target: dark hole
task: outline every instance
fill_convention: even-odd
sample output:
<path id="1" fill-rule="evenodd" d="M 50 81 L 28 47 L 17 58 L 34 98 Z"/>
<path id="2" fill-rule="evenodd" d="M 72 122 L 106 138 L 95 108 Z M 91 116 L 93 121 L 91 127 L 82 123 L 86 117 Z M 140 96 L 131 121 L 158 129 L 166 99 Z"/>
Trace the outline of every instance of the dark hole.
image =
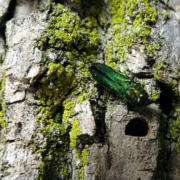
<path id="1" fill-rule="evenodd" d="M 148 130 L 149 130 L 147 122 L 143 119 L 141 118 L 133 118 L 135 119 L 131 119 L 127 125 L 126 124 L 125 135 L 135 136 L 139 137 L 146 136 L 148 134 Z"/>

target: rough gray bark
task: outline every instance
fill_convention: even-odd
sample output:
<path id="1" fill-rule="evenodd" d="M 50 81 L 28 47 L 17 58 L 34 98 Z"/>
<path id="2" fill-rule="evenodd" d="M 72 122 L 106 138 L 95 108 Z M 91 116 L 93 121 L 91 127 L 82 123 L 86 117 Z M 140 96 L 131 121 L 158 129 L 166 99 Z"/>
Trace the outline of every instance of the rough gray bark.
<path id="1" fill-rule="evenodd" d="M 14 13 L 11 18 L 6 24 L 5 38 L 7 49 L 1 70 L 6 72 L 6 80 L 5 84 L 4 95 L 7 105 L 7 114 L 8 120 L 6 132 L 3 130 L 1 138 L 2 143 L 1 146 L 4 146 L 2 151 L 3 153 L 1 157 L 1 167 L 3 170 L 1 175 L 1 179 L 23 179 L 21 180 L 29 179 L 33 179 L 37 176 L 41 158 L 39 155 L 32 153 L 31 144 L 32 135 L 35 130 L 35 116 L 36 102 L 34 98 L 35 94 L 31 87 L 35 80 L 41 73 L 41 69 L 39 63 L 42 57 L 40 51 L 36 47 L 36 42 L 38 38 L 40 38 L 45 26 L 45 20 L 46 14 L 39 12 L 38 8 L 35 8 L 32 13 L 26 10 L 22 10 L 26 5 L 24 7 L 22 4 L 21 8 L 17 6 Z M 2 1 L 0 7 L 4 7 L 4 1 Z M 6 172 L 10 176 L 3 176 Z"/>
<path id="2" fill-rule="evenodd" d="M 88 154 L 88 163 L 84 168 L 84 179 L 89 180 L 168 180 L 178 180 L 180 176 L 180 161 L 179 156 L 174 153 L 174 144 L 164 138 L 169 134 L 161 134 L 162 119 L 161 114 L 164 100 L 133 110 L 128 110 L 127 105 L 115 96 L 108 92 L 99 92 L 99 98 L 92 102 L 88 99 L 84 100 L 82 104 L 76 104 L 74 109 L 76 118 L 80 121 L 79 126 L 81 130 L 78 138 L 83 142 L 89 141 Z M 2 59 L 1 72 L 6 74 L 4 93 L 3 96 L 7 105 L 6 114 L 8 120 L 6 128 L 0 129 L 0 179 L 5 180 L 33 180 L 37 178 L 40 172 L 40 167 L 43 163 L 41 153 L 33 151 L 33 138 L 34 134 L 38 128 L 36 122 L 37 117 L 36 110 L 38 108 L 35 83 L 39 83 L 39 77 L 44 75 L 46 69 L 42 62 L 43 57 L 42 52 L 37 46 L 37 41 L 43 37 L 47 23 L 48 9 L 50 2 L 49 0 L 35 1 L 24 1 L 19 0 L 13 5 L 12 0 L 7 1 L 0 0 L 0 37 L 0 59 Z M 149 68 L 147 60 L 147 56 L 144 50 L 144 46 L 133 47 L 131 53 L 127 52 L 127 58 L 126 65 L 117 64 L 118 70 L 128 67 L 130 76 L 135 76 L 140 77 L 145 74 L 143 78 L 138 79 L 144 83 L 150 97 L 158 86 L 158 93 L 166 91 L 163 85 L 173 80 L 172 73 L 178 73 L 180 65 L 180 4 L 178 0 L 170 1 L 161 1 L 157 2 L 158 10 L 158 14 L 165 11 L 169 13 L 168 18 L 163 20 L 159 18 L 156 24 L 152 29 L 151 42 L 161 41 L 161 50 L 156 53 L 157 57 L 163 57 L 163 61 L 157 61 Z M 133 136 L 127 132 L 127 128 L 131 120 L 137 120 L 145 122 L 147 126 L 147 133 L 141 137 Z M 71 165 L 71 179 L 75 180 L 77 169 L 79 162 L 74 151 L 70 148 L 69 160 Z M 112 40 L 112 29 L 99 28 L 102 43 L 100 48 L 105 48 L 108 41 Z M 152 77 L 147 77 L 148 72 L 147 67 L 151 70 L 160 64 L 164 64 L 166 68 L 158 72 L 160 84 Z M 75 3 L 71 3 L 67 0 L 67 6 L 78 9 L 80 7 Z M 103 62 L 103 53 L 97 56 L 98 62 Z M 44 136 L 39 136 L 38 140 L 44 142 Z M 161 152 L 162 146 L 166 148 Z M 168 97 L 168 92 L 164 94 Z M 54 56 L 52 53 L 48 56 Z M 14 8 L 8 10 L 9 7 Z"/>

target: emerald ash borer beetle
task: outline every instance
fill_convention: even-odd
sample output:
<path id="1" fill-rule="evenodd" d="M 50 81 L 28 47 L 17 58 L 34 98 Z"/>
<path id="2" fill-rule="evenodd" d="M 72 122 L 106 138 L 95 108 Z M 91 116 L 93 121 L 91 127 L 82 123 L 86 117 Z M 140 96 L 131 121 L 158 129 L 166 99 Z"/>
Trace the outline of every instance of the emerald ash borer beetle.
<path id="1" fill-rule="evenodd" d="M 148 94 L 140 84 L 140 83 L 135 82 L 121 73 L 116 72 L 116 71 L 109 67 L 104 64 L 98 63 L 93 63 L 90 68 L 90 71 L 94 79 L 102 86 L 106 89 L 108 89 L 115 93 L 119 96 L 131 107 L 142 106 L 148 104 L 150 100 L 148 98 Z"/>

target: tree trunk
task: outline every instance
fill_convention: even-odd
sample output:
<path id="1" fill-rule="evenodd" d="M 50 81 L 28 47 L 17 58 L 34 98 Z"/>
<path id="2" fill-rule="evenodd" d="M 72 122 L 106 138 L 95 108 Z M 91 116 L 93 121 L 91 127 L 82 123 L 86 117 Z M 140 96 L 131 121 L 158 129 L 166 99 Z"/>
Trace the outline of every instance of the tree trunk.
<path id="1" fill-rule="evenodd" d="M 0 0 L 0 100 L 0 179 L 5 180 L 101 180 L 179 180 L 180 174 L 180 110 L 179 106 L 180 76 L 180 4 L 178 0 L 167 1 L 147 0 L 64 0 L 57 1 L 48 0 Z M 111 86 L 105 85 L 104 80 L 99 80 L 91 70 L 93 62 L 103 64 L 114 70 L 112 74 L 102 69 L 100 78 L 107 78 Z M 147 102 L 137 106 L 142 97 L 140 90 L 144 89 L 148 94 Z M 117 86 L 123 88 L 117 94 Z M 119 79 L 113 79 L 116 73 Z"/>

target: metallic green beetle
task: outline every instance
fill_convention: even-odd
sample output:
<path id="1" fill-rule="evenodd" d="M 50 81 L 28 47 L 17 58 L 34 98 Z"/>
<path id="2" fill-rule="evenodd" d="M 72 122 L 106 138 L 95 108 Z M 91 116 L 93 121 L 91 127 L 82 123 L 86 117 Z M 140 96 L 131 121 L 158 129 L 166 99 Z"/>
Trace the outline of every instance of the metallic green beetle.
<path id="1" fill-rule="evenodd" d="M 148 95 L 147 93 L 139 83 L 135 82 L 122 74 L 115 71 L 111 68 L 103 64 L 99 63 L 93 63 L 90 68 L 90 71 L 92 75 L 100 85 L 111 90 L 121 97 L 130 107 L 142 106 L 148 104 L 149 102 Z"/>

